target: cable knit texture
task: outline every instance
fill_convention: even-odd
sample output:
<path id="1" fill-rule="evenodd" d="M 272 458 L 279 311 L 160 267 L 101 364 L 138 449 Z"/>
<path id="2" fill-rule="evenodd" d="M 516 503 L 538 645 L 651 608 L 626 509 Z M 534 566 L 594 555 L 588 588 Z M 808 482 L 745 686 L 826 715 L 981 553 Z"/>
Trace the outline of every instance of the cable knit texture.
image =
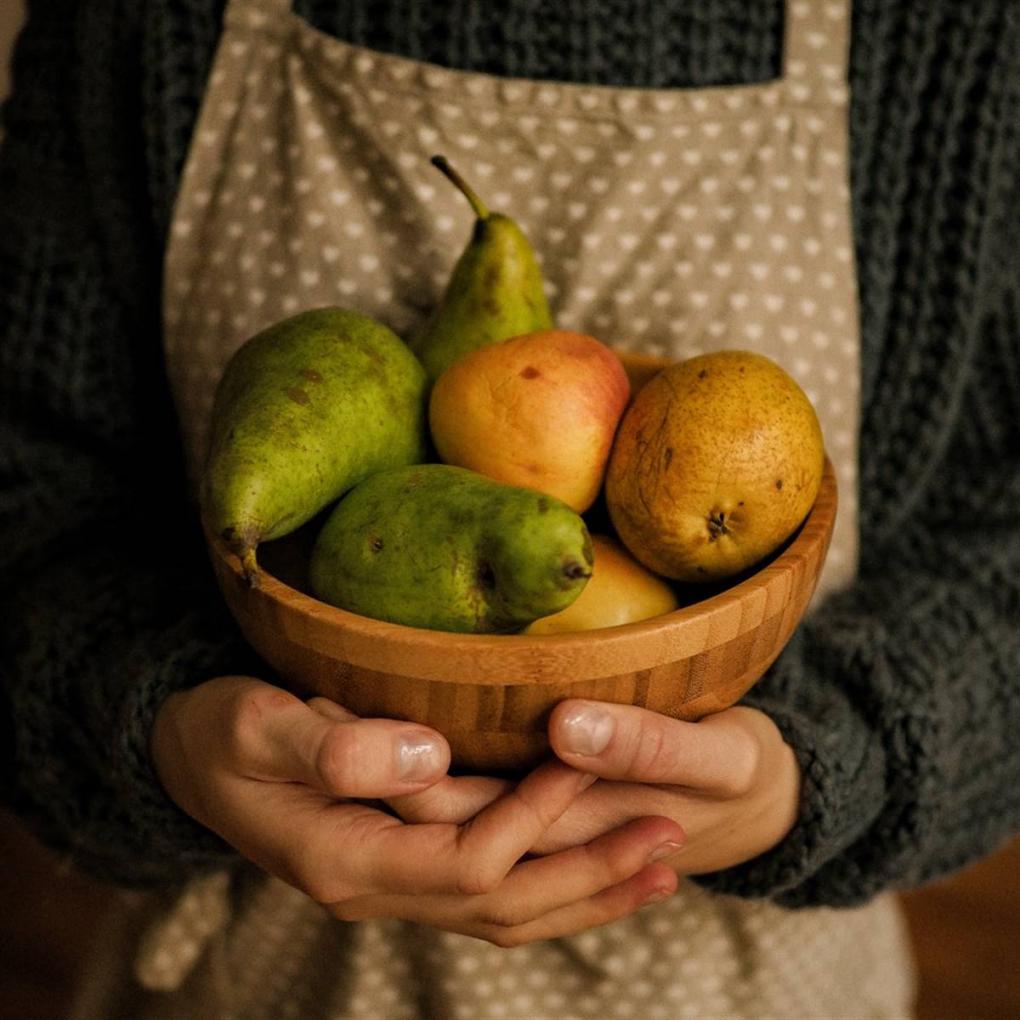
<path id="1" fill-rule="evenodd" d="M 801 820 L 779 847 L 751 863 L 699 880 L 720 892 L 771 897 L 789 906 L 856 903 L 884 888 L 912 885 L 965 864 L 1020 827 L 1020 682 L 1020 219 L 1020 9 L 1005 0 L 906 0 L 897 4 L 856 0 L 851 71 L 852 177 L 863 329 L 861 581 L 809 621 L 747 700 L 772 715 L 799 757 L 804 775 Z M 219 673 L 258 670 L 220 605 L 187 504 L 173 417 L 161 364 L 158 298 L 163 242 L 223 12 L 221 0 L 36 0 L 16 55 L 14 96 L 5 109 L 6 141 L 0 161 L 0 416 L 0 511 L 3 575 L 0 793 L 52 843 L 95 874 L 134 886 L 171 883 L 231 858 L 229 848 L 178 811 L 157 785 L 146 750 L 154 712 L 168 694 Z M 361 45 L 474 71 L 615 85 L 682 87 L 763 80 L 779 74 L 783 20 L 780 0 L 455 0 L 311 0 L 297 9 L 319 28 Z"/>

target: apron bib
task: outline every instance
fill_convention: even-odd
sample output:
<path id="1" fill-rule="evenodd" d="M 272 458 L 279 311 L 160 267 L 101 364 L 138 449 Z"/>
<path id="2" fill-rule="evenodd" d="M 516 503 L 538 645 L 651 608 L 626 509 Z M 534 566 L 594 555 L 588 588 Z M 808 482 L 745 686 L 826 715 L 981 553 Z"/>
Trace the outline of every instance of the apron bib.
<path id="1" fill-rule="evenodd" d="M 355 47 L 315 30 L 291 12 L 288 0 L 232 0 L 175 208 L 165 276 L 165 354 L 193 479 L 200 473 L 215 386 L 229 357 L 249 336 L 292 312 L 323 305 L 349 305 L 407 334 L 436 304 L 473 221 L 463 198 L 428 165 L 432 153 L 445 153 L 491 206 L 517 218 L 539 255 L 556 321 L 623 349 L 681 358 L 723 348 L 748 348 L 772 357 L 797 379 L 816 406 L 840 485 L 840 513 L 819 591 L 823 595 L 852 583 L 857 561 L 856 467 L 859 408 L 859 336 L 848 183 L 846 67 L 850 0 L 788 0 L 783 77 L 763 84 L 690 90 L 620 89 L 513 79 L 456 71 Z M 136 899 L 121 944 L 142 986 L 126 1015 L 141 1017 L 322 1018 L 700 1018 L 903 1017 L 913 990 L 901 921 L 891 895 L 854 910 L 784 910 L 770 903 L 713 896 L 688 881 L 671 900 L 581 936 L 509 950 L 396 921 L 340 924 L 296 891 L 251 869 L 230 889 L 224 875 L 195 882 L 173 907 Z"/>

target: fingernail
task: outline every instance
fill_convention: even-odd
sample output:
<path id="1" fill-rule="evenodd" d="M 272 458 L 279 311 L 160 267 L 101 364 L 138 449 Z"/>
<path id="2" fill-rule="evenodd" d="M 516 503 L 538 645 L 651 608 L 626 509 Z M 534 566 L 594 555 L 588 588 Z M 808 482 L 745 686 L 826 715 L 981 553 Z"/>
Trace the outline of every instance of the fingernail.
<path id="1" fill-rule="evenodd" d="M 435 776 L 441 769 L 441 748 L 439 742 L 431 737 L 416 733 L 402 736 L 399 741 L 397 753 L 400 779 L 411 782 L 427 780 Z"/>
<path id="2" fill-rule="evenodd" d="M 648 861 L 650 863 L 658 861 L 673 855 L 683 848 L 683 844 L 675 841 L 667 841 L 658 846 L 649 854 Z"/>
<path id="3" fill-rule="evenodd" d="M 670 890 L 663 888 L 659 888 L 652 891 L 643 902 L 643 905 L 648 905 L 664 901 L 669 898 L 672 894 Z"/>
<path id="4" fill-rule="evenodd" d="M 580 705 L 571 709 L 561 721 L 560 726 L 565 748 L 572 753 L 590 756 L 600 754 L 608 745 L 615 729 L 615 721 L 608 713 L 589 705 Z"/>

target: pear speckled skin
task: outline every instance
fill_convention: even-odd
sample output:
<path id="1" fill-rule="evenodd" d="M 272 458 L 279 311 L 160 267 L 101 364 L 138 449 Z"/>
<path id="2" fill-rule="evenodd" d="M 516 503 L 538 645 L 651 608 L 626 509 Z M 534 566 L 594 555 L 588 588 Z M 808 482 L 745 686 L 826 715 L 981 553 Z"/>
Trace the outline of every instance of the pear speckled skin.
<path id="1" fill-rule="evenodd" d="M 376 473 L 342 499 L 323 526 L 312 553 L 309 576 L 312 591 L 325 602 L 368 617 L 422 628 L 469 633 L 517 631 L 538 618 L 565 609 L 582 591 L 592 570 L 592 545 L 583 519 L 559 500 L 534 491 L 507 486 L 454 466 L 428 464 Z"/>
<path id="2" fill-rule="evenodd" d="M 339 308 L 322 308 L 301 313 L 274 325 L 247 341 L 232 357 L 219 384 L 214 403 L 210 449 L 203 481 L 203 510 L 208 526 L 241 557 L 250 583 L 257 581 L 255 546 L 296 529 L 362 479 L 376 471 L 417 462 L 425 458 L 425 370 L 394 332 L 365 315 Z"/>
<path id="3" fill-rule="evenodd" d="M 553 324 L 543 286 L 542 276 L 531 244 L 514 220 L 498 212 L 490 212 L 440 156 L 432 161 L 462 190 L 475 211 L 476 219 L 471 238 L 456 264 L 443 296 L 431 317 L 409 342 L 424 366 L 431 381 L 435 381 L 443 371 L 466 353 L 507 338 L 550 328 Z"/>
<path id="4" fill-rule="evenodd" d="M 824 468 L 824 443 L 817 415 L 806 394 L 780 366 L 762 355 L 741 351 L 722 351 L 697 357 L 666 368 L 643 387 L 625 414 L 615 441 L 606 480 L 607 507 L 617 533 L 635 558 L 659 575 L 684 582 L 714 581 L 733 576 L 755 564 L 782 544 L 804 519 L 816 499 Z"/>

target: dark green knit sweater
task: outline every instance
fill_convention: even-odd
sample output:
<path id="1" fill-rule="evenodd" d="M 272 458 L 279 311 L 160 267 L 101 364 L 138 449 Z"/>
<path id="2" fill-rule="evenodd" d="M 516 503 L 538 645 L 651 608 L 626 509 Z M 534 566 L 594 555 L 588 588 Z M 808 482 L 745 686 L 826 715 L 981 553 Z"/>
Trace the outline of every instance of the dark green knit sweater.
<path id="1" fill-rule="evenodd" d="M 861 581 L 806 624 L 749 700 L 772 714 L 800 758 L 804 777 L 801 821 L 780 847 L 754 862 L 703 880 L 716 888 L 793 905 L 854 903 L 886 887 L 911 885 L 964 864 L 1020 826 L 1020 366 L 1020 6 L 1007 0 L 859 0 L 854 4 L 852 130 L 853 186 L 863 321 Z M 168 882 L 230 859 L 229 849 L 177 810 L 154 781 L 146 749 L 153 714 L 168 692 L 224 672 L 259 672 L 221 608 L 189 510 L 161 361 L 158 295 L 163 244 L 177 183 L 218 33 L 221 0 L 36 0 L 17 57 L 0 172 L 0 513 L 2 544 L 0 793 L 50 841 L 92 871 L 132 885 Z M 662 87 L 762 80 L 779 74 L 783 11 L 779 0 L 316 0 L 298 9 L 320 27 L 354 42 L 444 64 L 511 75 Z"/>

